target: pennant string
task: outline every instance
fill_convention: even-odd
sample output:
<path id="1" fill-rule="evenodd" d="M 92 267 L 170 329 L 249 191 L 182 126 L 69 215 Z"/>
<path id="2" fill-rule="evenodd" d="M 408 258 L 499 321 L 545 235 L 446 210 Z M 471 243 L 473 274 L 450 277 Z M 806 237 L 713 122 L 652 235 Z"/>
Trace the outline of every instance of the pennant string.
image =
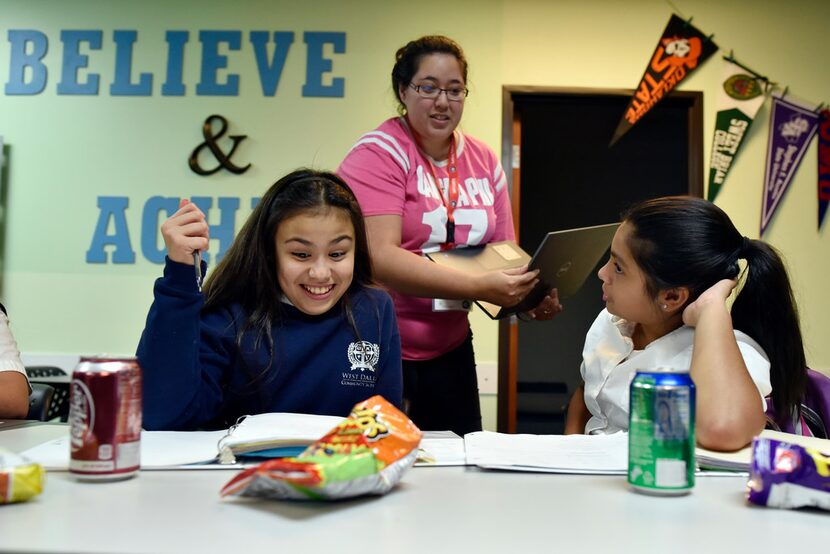
<path id="1" fill-rule="evenodd" d="M 728 56 L 724 56 L 723 59 L 732 63 L 743 69 L 751 74 L 758 79 L 763 81 L 768 84 L 773 85 L 778 84 L 771 81 L 765 76 L 758 73 L 736 59 L 733 55 L 732 51 L 730 49 L 730 53 Z"/>
<path id="2" fill-rule="evenodd" d="M 671 7 L 673 11 L 679 14 L 682 19 L 685 19 L 685 16 L 682 11 L 678 9 L 676 5 L 670 0 L 665 0 L 667 4 Z M 691 18 L 689 18 L 689 20 L 685 22 L 688 24 L 691 22 Z"/>

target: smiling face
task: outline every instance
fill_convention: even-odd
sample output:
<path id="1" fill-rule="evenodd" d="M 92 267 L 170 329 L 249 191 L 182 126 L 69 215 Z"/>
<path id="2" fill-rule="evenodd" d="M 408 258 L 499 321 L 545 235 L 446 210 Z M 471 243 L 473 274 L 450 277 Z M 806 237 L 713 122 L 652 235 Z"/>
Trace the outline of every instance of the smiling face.
<path id="1" fill-rule="evenodd" d="M 428 154 L 441 158 L 449 144 L 450 137 L 460 121 L 463 111 L 464 101 L 448 101 L 446 94 L 442 92 L 434 99 L 423 98 L 410 85 L 431 85 L 445 89 L 464 88 L 465 84 L 460 63 L 452 54 L 436 53 L 423 56 L 420 61 L 418 69 L 413 76 L 410 83 L 402 83 L 398 92 L 401 100 L 405 106 L 408 119 L 414 130 L 420 137 Z"/>
<path id="2" fill-rule="evenodd" d="M 628 321 L 644 324 L 652 322 L 659 313 L 657 298 L 652 298 L 647 292 L 645 275 L 634 259 L 628 244 L 632 229 L 629 223 L 625 222 L 617 229 L 611 245 L 611 254 L 607 263 L 598 271 L 598 275 L 602 282 L 603 299 L 609 312 Z"/>
<path id="3" fill-rule="evenodd" d="M 302 212 L 286 219 L 279 225 L 275 238 L 278 282 L 282 291 L 295 307 L 308 315 L 320 315 L 331 309 L 348 289 L 353 279 L 354 265 L 355 232 L 349 215 L 341 209 L 327 208 L 322 211 Z"/>

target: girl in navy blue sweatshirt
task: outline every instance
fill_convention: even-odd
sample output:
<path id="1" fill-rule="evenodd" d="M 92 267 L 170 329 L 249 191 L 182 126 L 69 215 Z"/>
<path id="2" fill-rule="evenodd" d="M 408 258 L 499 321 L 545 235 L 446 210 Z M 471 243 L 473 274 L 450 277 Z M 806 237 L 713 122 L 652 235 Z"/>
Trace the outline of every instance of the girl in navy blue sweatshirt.
<path id="1" fill-rule="evenodd" d="M 402 387 L 400 341 L 391 298 L 373 286 L 366 234 L 360 209 L 351 189 L 335 174 L 300 169 L 282 178 L 268 190 L 200 292 L 194 273 L 194 255 L 208 248 L 209 235 L 204 213 L 184 199 L 179 210 L 160 226 L 168 252 L 163 276 L 155 282 L 154 300 L 136 353 L 144 372 L 144 428 L 182 430 L 228 427 L 242 415 L 274 411 L 346 416 L 356 403 L 378 393 L 400 408 Z M 207 267 L 200 261 L 202 274 Z"/>

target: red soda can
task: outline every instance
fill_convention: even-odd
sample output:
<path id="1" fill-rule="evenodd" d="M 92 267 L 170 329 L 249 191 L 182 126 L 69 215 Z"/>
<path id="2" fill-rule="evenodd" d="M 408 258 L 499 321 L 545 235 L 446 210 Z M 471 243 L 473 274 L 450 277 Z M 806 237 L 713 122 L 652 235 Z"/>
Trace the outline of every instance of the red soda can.
<path id="1" fill-rule="evenodd" d="M 111 481 L 129 478 L 136 474 L 140 465 L 140 438 L 142 422 L 142 379 L 140 366 L 135 358 L 86 357 L 81 359 L 73 374 L 70 392 L 70 472 L 81 480 Z"/>

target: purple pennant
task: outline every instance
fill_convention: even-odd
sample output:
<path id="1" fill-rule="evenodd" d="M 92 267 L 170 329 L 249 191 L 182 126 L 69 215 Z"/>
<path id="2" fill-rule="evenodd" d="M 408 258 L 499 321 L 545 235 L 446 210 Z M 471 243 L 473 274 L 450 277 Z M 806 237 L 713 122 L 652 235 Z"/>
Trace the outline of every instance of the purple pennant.
<path id="1" fill-rule="evenodd" d="M 820 115 L 818 155 L 818 227 L 821 228 L 830 200 L 830 110 L 824 109 Z"/>
<path id="2" fill-rule="evenodd" d="M 818 127 L 819 115 L 812 111 L 774 95 L 771 113 L 760 230 L 762 236 L 787 191 L 794 175 Z"/>

